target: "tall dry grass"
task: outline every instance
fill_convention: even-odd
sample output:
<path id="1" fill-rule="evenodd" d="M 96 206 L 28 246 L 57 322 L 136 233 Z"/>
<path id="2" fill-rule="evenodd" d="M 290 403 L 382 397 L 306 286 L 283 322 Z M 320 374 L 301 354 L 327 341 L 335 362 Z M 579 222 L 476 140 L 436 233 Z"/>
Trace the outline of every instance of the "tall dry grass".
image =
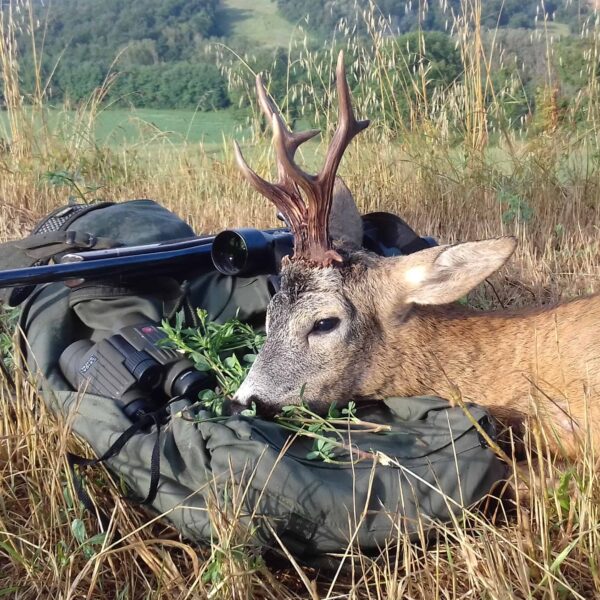
<path id="1" fill-rule="evenodd" d="M 548 457 L 525 463 L 530 499 L 492 521 L 475 510 L 448 524 L 431 524 L 434 540 L 411 543 L 401 535 L 397 546 L 382 548 L 380 557 L 366 557 L 353 549 L 343 571 L 321 574 L 293 563 L 277 569 L 256 558 L 250 535 L 216 506 L 211 509 L 217 535 L 211 547 L 200 547 L 182 538 L 161 520 L 123 502 L 106 473 L 99 472 L 90 485 L 96 502 L 111 515 L 111 530 L 105 540 L 93 538 L 99 523 L 76 504 L 64 459 L 65 449 L 86 450 L 69 433 L 68 424 L 48 414 L 25 372 L 16 369 L 13 384 L 4 377 L 0 386 L 0 597 L 17 598 L 586 598 L 600 597 L 600 489 L 596 466 L 592 460 L 554 465 Z M 420 232 L 448 242 L 508 234 L 519 238 L 519 250 L 509 266 L 470 297 L 474 305 L 489 308 L 547 303 L 600 290 L 598 121 L 599 107 L 594 51 L 590 53 L 588 83 L 558 120 L 553 102 L 536 116 L 535 129 L 508 127 L 501 110 L 507 90 L 493 88 L 491 67 L 497 47 L 482 44 L 479 0 L 465 0 L 453 26 L 465 67 L 465 78 L 448 89 L 429 89 L 426 63 L 417 61 L 413 70 L 406 70 L 407 58 L 374 6 L 362 16 L 373 43 L 358 45 L 349 24 L 342 24 L 332 48 L 315 53 L 301 40 L 289 47 L 295 59 L 289 67 L 309 70 L 308 82 L 287 91 L 315 109 L 317 121 L 329 134 L 335 121 L 331 69 L 338 40 L 343 39 L 352 62 L 359 114 L 382 114 L 370 133 L 358 139 L 345 157 L 341 170 L 362 211 L 387 210 L 401 215 Z M 42 126 L 45 82 L 38 82 L 38 100 L 24 98 L 19 88 L 16 26 L 21 22 L 8 10 L 0 14 L 0 66 L 10 124 L 9 144 L 0 147 L 0 240 L 22 236 L 43 215 L 73 194 L 89 199 L 155 198 L 188 220 L 198 232 L 245 225 L 263 226 L 275 224 L 271 208 L 243 185 L 232 160 L 229 141 L 219 153 L 208 152 L 200 145 L 160 145 L 113 148 L 98 146 L 93 138 L 93 119 L 107 88 L 101 88 L 79 114 L 72 131 L 55 133 Z M 248 66 L 225 62 L 231 85 L 252 95 Z M 259 136 L 246 142 L 261 173 L 273 167 L 266 143 Z M 316 143 L 303 152 L 307 164 L 315 165 L 324 148 Z M 585 24 L 593 51 L 599 40 L 596 22 Z M 583 104 L 587 107 L 583 121 L 574 115 Z M 57 172 L 69 174 L 71 180 L 48 175 Z M 114 530 L 126 538 L 115 545 Z M 24 0 L 21 9 L 33 10 L 33 5 Z M 80 522 L 88 536 L 82 544 Z"/>

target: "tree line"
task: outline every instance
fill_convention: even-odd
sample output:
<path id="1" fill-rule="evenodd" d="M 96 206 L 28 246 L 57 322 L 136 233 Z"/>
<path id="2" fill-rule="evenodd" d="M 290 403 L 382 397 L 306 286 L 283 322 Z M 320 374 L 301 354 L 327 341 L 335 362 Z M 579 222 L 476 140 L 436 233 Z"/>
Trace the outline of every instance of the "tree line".
<path id="1" fill-rule="evenodd" d="M 22 15 L 19 62 L 23 89 L 33 91 L 36 77 L 43 82 L 49 81 L 47 96 L 51 102 L 60 103 L 67 101 L 76 104 L 86 101 L 94 90 L 102 87 L 111 73 L 119 75 L 109 85 L 106 101 L 122 105 L 134 105 L 140 107 L 219 109 L 230 105 L 226 83 L 214 61 L 206 51 L 209 41 L 222 35 L 218 16 L 219 0 L 105 0 L 101 3 L 91 0 L 58 0 L 50 4 L 46 16 L 38 9 L 39 23 L 33 36 L 37 41 L 39 50 L 43 39 L 42 61 L 37 74 L 34 68 L 34 59 L 26 15 Z"/>
<path id="2" fill-rule="evenodd" d="M 532 0 L 483 0 L 482 5 L 481 24 L 487 28 L 532 28 L 546 17 L 577 27 L 590 12 L 590 6 L 580 2 L 564 2 L 564 0 L 546 0 L 543 5 Z M 461 14 L 461 0 L 447 0 L 441 3 L 436 0 L 420 1 L 376 0 L 377 12 L 389 20 L 392 30 L 400 34 L 419 29 L 427 31 L 448 31 L 451 27 L 455 17 Z M 360 29 L 368 27 L 361 15 L 369 6 L 371 0 L 277 0 L 278 9 L 288 19 L 294 23 L 308 18 L 309 27 L 318 29 L 324 33 L 330 33 L 343 18 L 354 24 Z"/>
<path id="3" fill-rule="evenodd" d="M 42 82 L 51 81 L 46 93 L 50 101 L 59 104 L 68 101 L 74 104 L 85 102 L 93 91 L 103 86 L 109 73 L 117 74 L 108 87 L 105 102 L 115 105 L 131 105 L 143 108 L 191 108 L 208 111 L 243 104 L 245 99 L 229 83 L 208 47 L 216 39 L 222 39 L 227 33 L 220 11 L 220 0 L 105 0 L 101 3 L 90 0 L 57 0 L 49 6 L 47 18 L 41 16 L 36 39 L 45 41 L 39 77 Z M 492 37 L 505 48 L 504 64 L 494 65 L 494 77 L 499 89 L 516 74 L 522 85 L 506 105 L 511 117 L 515 120 L 530 112 L 535 102 L 537 87 L 547 72 L 545 45 L 533 43 L 527 30 L 541 17 L 536 3 L 519 0 L 484 0 L 482 18 L 484 26 L 498 29 Z M 463 64 L 454 39 L 446 32 L 449 16 L 460 11 L 461 0 L 448 0 L 443 4 L 434 1 L 424 4 L 414 0 L 412 10 L 396 0 L 378 0 L 379 9 L 397 29 L 397 47 L 406 48 L 406 67 L 412 69 L 426 61 L 428 70 L 428 86 L 446 87 L 462 77 Z M 341 18 L 350 18 L 356 8 L 365 8 L 369 0 L 276 0 L 280 12 L 293 22 L 309 14 L 309 27 L 329 36 Z M 305 75 L 299 70 L 287 70 L 288 56 L 284 49 L 251 48 L 255 71 L 268 71 L 273 95 L 281 99 L 289 85 L 298 84 Z M 570 94 L 581 84 L 576 75 L 584 70 L 582 59 L 585 42 L 571 37 L 557 45 L 557 72 Z M 544 6 L 547 14 L 575 25 L 586 14 L 580 3 L 565 3 L 561 0 L 546 0 Z M 35 89 L 34 57 L 31 44 L 21 38 L 20 71 L 24 91 Z M 289 99 L 288 113 L 301 114 L 301 98 Z M 23 14 L 22 38 L 27 30 L 27 16 Z M 427 56 L 419 55 L 423 41 Z M 420 12 L 416 9 L 420 4 L 429 8 Z M 405 90 L 398 89 L 397 98 L 401 99 Z M 417 37 L 416 28 L 421 30 L 422 40 Z"/>

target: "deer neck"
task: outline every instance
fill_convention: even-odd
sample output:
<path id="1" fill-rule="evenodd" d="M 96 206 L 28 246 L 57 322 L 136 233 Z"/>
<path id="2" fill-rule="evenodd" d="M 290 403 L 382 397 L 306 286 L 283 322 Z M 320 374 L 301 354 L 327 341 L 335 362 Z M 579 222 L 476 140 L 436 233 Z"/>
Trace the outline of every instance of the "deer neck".
<path id="1" fill-rule="evenodd" d="M 501 312 L 485 313 L 456 306 L 432 307 L 414 306 L 398 326 L 386 332 L 384 350 L 386 363 L 395 366 L 387 379 L 381 382 L 383 395 L 410 395 L 437 394 L 449 399 L 459 393 L 464 400 L 486 404 L 509 403 L 520 398 L 531 389 L 530 364 L 535 337 L 543 311 Z"/>

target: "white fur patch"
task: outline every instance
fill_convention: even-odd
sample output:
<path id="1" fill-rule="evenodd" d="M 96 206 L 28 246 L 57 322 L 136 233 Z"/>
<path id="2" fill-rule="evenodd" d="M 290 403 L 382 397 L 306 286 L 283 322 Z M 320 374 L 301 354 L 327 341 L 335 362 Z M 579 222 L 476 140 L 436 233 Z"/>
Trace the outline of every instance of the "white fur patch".
<path id="1" fill-rule="evenodd" d="M 427 268 L 422 265 L 418 265 L 408 269 L 405 273 L 405 278 L 406 282 L 412 285 L 417 285 L 421 283 L 425 280 L 427 273 Z"/>

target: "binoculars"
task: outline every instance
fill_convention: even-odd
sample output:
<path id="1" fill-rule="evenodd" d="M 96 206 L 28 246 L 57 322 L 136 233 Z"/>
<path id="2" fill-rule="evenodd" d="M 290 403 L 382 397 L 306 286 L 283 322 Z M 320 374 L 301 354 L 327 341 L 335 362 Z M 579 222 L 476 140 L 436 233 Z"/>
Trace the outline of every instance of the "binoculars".
<path id="1" fill-rule="evenodd" d="M 125 327 L 113 335 L 96 343 L 86 340 L 80 340 L 73 343 L 64 350 L 59 359 L 59 364 L 65 378 L 74 389 L 112 398 L 129 418 L 134 420 L 159 408 L 170 398 L 182 396 L 194 401 L 201 390 L 214 386 L 214 380 L 209 374 L 197 371 L 191 361 L 182 357 L 178 351 L 164 347 L 163 341 L 167 337 L 153 323 L 146 323 L 141 325 Z"/>

